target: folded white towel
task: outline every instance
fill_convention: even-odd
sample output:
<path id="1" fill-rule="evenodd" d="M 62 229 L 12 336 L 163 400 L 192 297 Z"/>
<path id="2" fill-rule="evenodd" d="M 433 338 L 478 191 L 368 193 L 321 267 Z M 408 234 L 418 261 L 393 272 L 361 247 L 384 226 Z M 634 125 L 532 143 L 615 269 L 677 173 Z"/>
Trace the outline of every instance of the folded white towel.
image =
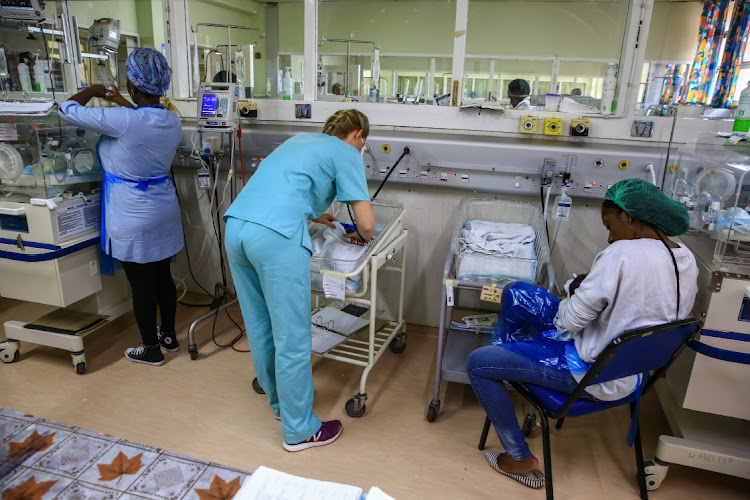
<path id="1" fill-rule="evenodd" d="M 497 223 L 485 221 L 469 221 L 461 232 L 459 239 L 459 251 L 463 253 L 478 253 L 490 255 L 499 255 L 516 258 L 528 258 L 532 256 L 535 237 L 534 229 L 530 225 L 511 223 Z"/>

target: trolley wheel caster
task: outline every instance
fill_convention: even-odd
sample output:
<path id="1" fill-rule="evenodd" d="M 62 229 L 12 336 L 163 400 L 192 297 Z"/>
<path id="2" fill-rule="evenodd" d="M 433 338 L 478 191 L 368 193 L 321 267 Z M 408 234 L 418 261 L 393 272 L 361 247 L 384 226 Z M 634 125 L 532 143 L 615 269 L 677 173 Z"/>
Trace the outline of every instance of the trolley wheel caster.
<path id="1" fill-rule="evenodd" d="M 401 353 L 405 350 L 406 346 L 406 334 L 402 333 L 396 337 L 390 342 L 389 346 L 390 350 L 394 353 Z"/>
<path id="2" fill-rule="evenodd" d="M 366 406 L 364 402 L 366 398 L 363 398 L 359 395 L 357 395 L 346 402 L 345 409 L 346 413 L 351 417 L 355 418 L 359 418 L 364 414 L 366 410 Z"/>
<path id="3" fill-rule="evenodd" d="M 431 402 L 427 411 L 426 420 L 431 423 L 436 421 L 437 417 L 440 407 L 440 402 L 438 401 L 437 403 Z"/>
<path id="4" fill-rule="evenodd" d="M 265 394 L 265 392 L 259 383 L 257 378 L 258 377 L 254 378 L 252 382 L 252 386 L 255 392 L 259 394 Z"/>
<path id="5" fill-rule="evenodd" d="M 20 342 L 12 340 L 7 340 L 0 343 L 0 359 L 5 363 L 10 363 L 14 362 L 18 360 L 20 356 L 19 346 Z"/>
<path id="6" fill-rule="evenodd" d="M 536 424 L 536 415 L 530 413 L 526 415 L 522 428 L 522 432 L 524 436 L 529 436 Z"/>
<path id="7" fill-rule="evenodd" d="M 188 347 L 190 359 L 192 360 L 196 360 L 198 356 L 198 354 L 197 347 L 191 346 Z"/>
<path id="8" fill-rule="evenodd" d="M 86 363 L 86 359 L 84 351 L 71 352 L 72 363 L 76 371 L 76 373 L 81 375 L 85 373 L 87 368 Z"/>
<path id="9" fill-rule="evenodd" d="M 652 491 L 658 489 L 665 478 L 667 474 L 669 467 L 667 463 L 662 462 L 655 458 L 652 460 L 645 460 L 644 463 L 645 481 L 647 490 Z"/>

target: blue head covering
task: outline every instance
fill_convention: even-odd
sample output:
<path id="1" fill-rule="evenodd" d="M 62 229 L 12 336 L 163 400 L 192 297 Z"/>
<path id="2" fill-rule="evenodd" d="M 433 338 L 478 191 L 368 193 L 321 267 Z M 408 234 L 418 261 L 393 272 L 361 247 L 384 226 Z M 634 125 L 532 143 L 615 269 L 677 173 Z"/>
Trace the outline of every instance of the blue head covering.
<path id="1" fill-rule="evenodd" d="M 171 75 L 171 70 L 166 59 L 159 51 L 149 48 L 138 48 L 131 52 L 126 61 L 126 74 L 129 81 L 139 90 L 147 94 L 160 96 L 165 95 L 170 83 Z"/>

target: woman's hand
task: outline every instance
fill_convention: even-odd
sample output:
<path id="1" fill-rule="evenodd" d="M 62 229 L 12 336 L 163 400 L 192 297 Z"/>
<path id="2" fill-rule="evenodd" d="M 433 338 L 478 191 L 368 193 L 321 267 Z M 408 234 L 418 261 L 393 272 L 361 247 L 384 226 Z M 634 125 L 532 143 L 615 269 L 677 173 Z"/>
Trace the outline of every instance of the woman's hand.
<path id="1" fill-rule="evenodd" d="M 334 221 L 339 221 L 336 217 L 328 213 L 323 213 L 319 218 L 313 219 L 313 223 L 314 222 L 326 225 L 331 228 L 335 228 Z"/>
<path id="2" fill-rule="evenodd" d="M 75 101 L 84 106 L 94 97 L 106 98 L 107 94 L 107 89 L 102 85 L 94 85 L 84 89 L 76 94 L 70 97 L 69 100 Z"/>
<path id="3" fill-rule="evenodd" d="M 106 87 L 105 86 L 100 84 L 97 84 L 90 87 L 89 87 L 93 95 L 93 97 L 104 98 L 106 99 L 108 97 L 107 95 L 108 91 Z"/>
<path id="4" fill-rule="evenodd" d="M 116 85 L 112 85 L 105 97 L 105 99 L 117 105 L 126 107 L 131 106 L 133 105 L 123 97 L 117 88 Z"/>

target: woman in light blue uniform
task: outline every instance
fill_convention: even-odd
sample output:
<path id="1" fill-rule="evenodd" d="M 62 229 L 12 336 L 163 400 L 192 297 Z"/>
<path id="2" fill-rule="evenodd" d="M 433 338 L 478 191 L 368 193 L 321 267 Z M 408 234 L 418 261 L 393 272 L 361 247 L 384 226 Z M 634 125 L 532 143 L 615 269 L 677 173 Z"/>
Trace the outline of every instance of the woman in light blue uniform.
<path id="1" fill-rule="evenodd" d="M 331 443 L 341 434 L 342 426 L 339 420 L 321 422 L 313 413 L 313 386 L 311 360 L 310 260 L 313 248 L 306 224 L 309 219 L 332 226 L 335 217 L 325 213 L 336 196 L 339 202 L 351 204 L 359 231 L 345 236 L 367 240 L 371 238 L 375 229 L 375 220 L 370 203 L 361 151 L 370 129 L 367 116 L 356 110 L 339 110 L 327 120 L 322 133 L 299 135 L 289 139 L 263 160 L 257 171 L 225 214 L 226 226 L 225 246 L 244 320 L 256 375 L 276 416 L 282 422 L 284 450 L 298 451 Z"/>
<path id="2" fill-rule="evenodd" d="M 60 106 L 59 116 L 69 123 L 102 134 L 96 148 L 105 174 L 102 182 L 101 243 L 103 252 L 122 263 L 132 289 L 134 311 L 142 339 L 142 346 L 125 350 L 127 360 L 158 366 L 165 363 L 161 348 L 175 353 L 179 348 L 175 335 L 176 289 L 170 273 L 170 260 L 184 245 L 180 211 L 173 179 L 169 175 L 172 160 L 182 136 L 182 127 L 179 117 L 162 106 L 159 101 L 169 87 L 171 71 L 164 56 L 156 50 L 140 47 L 131 53 L 126 62 L 127 88 L 137 108 L 123 98 L 114 86 L 109 92 L 103 85 L 92 86 L 73 96 Z M 84 105 L 93 97 L 105 98 L 121 107 L 92 108 Z M 161 315 L 161 331 L 157 330 L 157 305 Z"/>

